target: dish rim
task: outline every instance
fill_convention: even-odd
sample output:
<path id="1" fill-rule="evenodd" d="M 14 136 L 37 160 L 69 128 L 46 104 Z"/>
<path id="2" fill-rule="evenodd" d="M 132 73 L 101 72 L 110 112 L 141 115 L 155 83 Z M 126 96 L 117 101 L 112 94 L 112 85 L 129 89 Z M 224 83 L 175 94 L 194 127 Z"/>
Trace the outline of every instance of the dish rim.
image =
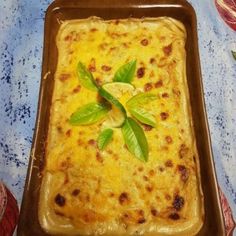
<path id="1" fill-rule="evenodd" d="M 50 113 L 51 103 L 45 111 L 44 105 L 47 100 L 45 96 L 46 92 L 50 91 L 47 85 L 51 82 L 53 87 L 53 73 L 50 73 L 50 58 L 49 54 L 50 50 L 50 44 L 53 39 L 51 32 L 52 17 L 62 17 L 60 14 L 60 10 L 77 9 L 77 10 L 88 9 L 98 10 L 105 9 L 118 9 L 118 8 L 135 10 L 136 9 L 146 10 L 160 8 L 164 10 L 168 8 L 176 8 L 183 9 L 191 20 L 191 24 L 193 24 L 192 35 L 194 39 L 193 46 L 195 54 L 195 63 L 199 86 L 198 91 L 200 97 L 198 102 L 200 105 L 202 124 L 204 129 L 206 146 L 208 155 L 208 163 L 210 168 L 211 182 L 210 184 L 215 191 L 213 193 L 215 198 L 215 202 L 218 212 L 218 227 L 220 231 L 218 235 L 225 235 L 225 229 L 219 195 L 216 175 L 211 147 L 211 143 L 203 93 L 203 87 L 201 75 L 199 53 L 197 39 L 197 24 L 195 11 L 191 5 L 186 0 L 146 0 L 142 2 L 138 0 L 116 0 L 111 3 L 109 0 L 100 0 L 98 5 L 98 1 L 90 0 L 73 0 L 69 1 L 63 0 L 57 0 L 50 4 L 46 12 L 44 38 L 43 60 L 39 99 L 38 102 L 38 109 L 34 134 L 26 181 L 21 208 L 20 219 L 18 229 L 18 235 L 30 235 L 24 220 L 25 217 L 30 210 L 29 205 L 33 198 L 33 205 L 36 212 L 32 213 L 38 215 L 38 209 L 36 201 L 40 186 L 33 187 L 33 181 L 37 178 L 38 184 L 41 179 L 39 175 L 43 159 L 44 152 L 37 153 L 41 150 L 43 152 L 43 145 L 45 151 L 45 146 L 47 134 L 40 134 L 42 127 L 48 126 L 46 114 Z M 41 233 L 36 235 L 42 235 L 42 232 L 47 235 L 41 228 L 38 222 L 34 222 Z M 203 184 L 202 173 L 201 175 L 201 183 Z M 188 90 L 189 88 L 189 78 L 187 78 L 188 82 Z M 200 230 L 199 236 L 203 235 Z M 215 225 L 209 225 L 213 227 Z"/>

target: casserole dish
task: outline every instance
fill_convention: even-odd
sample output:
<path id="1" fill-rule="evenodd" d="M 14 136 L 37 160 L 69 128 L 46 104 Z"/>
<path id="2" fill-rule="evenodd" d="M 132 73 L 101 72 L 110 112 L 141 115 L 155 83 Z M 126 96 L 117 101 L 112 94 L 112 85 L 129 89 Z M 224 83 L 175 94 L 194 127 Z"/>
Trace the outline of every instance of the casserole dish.
<path id="1" fill-rule="evenodd" d="M 224 231 L 216 184 L 216 179 L 214 173 L 214 167 L 212 163 L 212 158 L 203 101 L 197 45 L 196 30 L 196 22 L 194 12 L 190 5 L 185 2 L 179 1 L 178 2 L 172 1 L 165 2 L 147 1 L 141 4 L 135 1 L 130 1 L 128 4 L 122 1 L 110 3 L 107 1 L 101 1 L 98 6 L 92 1 L 82 2 L 72 1 L 68 2 L 64 1 L 55 1 L 48 9 L 45 24 L 45 42 L 43 68 L 38 116 L 28 175 L 22 206 L 20 222 L 18 230 L 19 235 L 41 235 L 46 234 L 42 229 L 39 223 L 38 216 L 39 208 L 39 191 L 41 183 L 41 171 L 44 170 L 46 150 L 45 146 L 48 134 L 49 124 L 49 116 L 51 108 L 52 94 L 54 86 L 54 76 L 56 72 L 58 52 L 55 44 L 59 28 L 62 22 L 66 20 L 85 18 L 92 16 L 100 17 L 106 20 L 127 18 L 131 17 L 135 18 L 168 16 L 176 19 L 183 23 L 187 32 L 186 50 L 187 58 L 186 62 L 187 82 L 190 93 L 190 102 L 192 110 L 193 121 L 199 158 L 201 174 L 201 179 L 204 196 L 205 206 L 205 218 L 204 223 L 199 235 L 222 235 Z M 32 216 L 27 222 L 23 222 L 30 211 Z M 214 215 L 214 219 L 208 217 Z M 204 135 L 204 140 L 201 136 Z"/>

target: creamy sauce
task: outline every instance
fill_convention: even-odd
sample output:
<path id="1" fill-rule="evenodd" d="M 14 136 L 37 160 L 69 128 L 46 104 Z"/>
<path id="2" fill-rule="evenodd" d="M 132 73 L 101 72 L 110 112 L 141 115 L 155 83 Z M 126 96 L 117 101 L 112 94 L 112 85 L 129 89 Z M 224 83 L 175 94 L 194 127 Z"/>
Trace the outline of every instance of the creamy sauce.
<path id="1" fill-rule="evenodd" d="M 199 179 L 198 155 L 195 142 L 186 76 L 186 55 L 185 48 L 186 34 L 184 26 L 179 22 L 171 18 L 163 17 L 161 18 L 152 18 L 105 21 L 98 18 L 91 18 L 84 20 L 65 21 L 61 26 L 57 36 L 57 46 L 59 52 L 51 112 L 46 154 L 46 162 L 40 196 L 39 211 L 39 217 L 40 223 L 45 230 L 53 234 L 112 235 L 195 235 L 201 227 L 203 222 L 203 200 Z M 95 144 L 104 120 L 88 126 L 71 126 L 68 121 L 71 115 L 77 108 L 90 102 L 98 101 L 98 94 L 85 88 L 80 84 L 76 74 L 76 68 L 78 61 L 82 61 L 93 74 L 95 79 L 101 84 L 111 81 L 117 69 L 125 63 L 133 59 L 137 59 L 137 67 L 133 84 L 137 91 L 150 92 L 156 94 L 158 99 L 144 105 L 154 116 L 158 125 L 154 128 L 142 125 L 149 144 L 149 159 L 147 163 L 142 162 L 133 156 L 126 148 L 122 136 L 121 129 L 115 127 L 113 140 L 104 151 L 99 151 Z M 123 96 L 120 101 L 125 105 L 129 97 Z"/>

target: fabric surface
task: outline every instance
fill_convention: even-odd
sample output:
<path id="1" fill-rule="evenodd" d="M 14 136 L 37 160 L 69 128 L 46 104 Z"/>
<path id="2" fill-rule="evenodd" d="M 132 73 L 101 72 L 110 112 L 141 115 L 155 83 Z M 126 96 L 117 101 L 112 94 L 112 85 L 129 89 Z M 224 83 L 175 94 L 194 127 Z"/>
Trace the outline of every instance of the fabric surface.
<path id="1" fill-rule="evenodd" d="M 41 74 L 44 18 L 45 12 L 51 1 L 47 0 L 34 1 L 30 0 L 0 0 L 0 118 L 0 178 L 14 194 L 20 205 L 23 191 L 35 123 Z M 203 1 L 189 0 L 196 12 L 198 21 L 198 32 L 200 56 L 205 98 L 213 151 L 219 185 L 225 195 L 236 219 L 236 101 L 236 62 L 230 50 L 236 51 L 236 33 L 235 29 L 236 5 L 236 0 L 207 0 Z"/>

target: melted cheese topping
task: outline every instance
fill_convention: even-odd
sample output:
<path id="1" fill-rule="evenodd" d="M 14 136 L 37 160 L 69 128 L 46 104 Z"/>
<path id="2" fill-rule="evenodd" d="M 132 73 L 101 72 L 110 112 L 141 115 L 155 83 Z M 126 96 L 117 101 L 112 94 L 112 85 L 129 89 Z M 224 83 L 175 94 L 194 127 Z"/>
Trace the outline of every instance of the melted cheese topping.
<path id="1" fill-rule="evenodd" d="M 176 20 L 167 17 L 153 18 L 118 20 L 105 21 L 98 18 L 66 21 L 61 25 L 57 38 L 58 58 L 46 151 L 46 160 L 40 194 L 39 211 L 39 221 L 44 230 L 52 234 L 71 235 L 75 234 L 88 235 L 195 235 L 201 228 L 203 221 L 203 201 L 199 179 L 198 157 L 193 129 L 186 76 L 186 57 L 185 46 L 186 34 L 184 26 Z M 147 163 L 143 163 L 132 155 L 125 146 L 120 128 L 115 128 L 112 141 L 104 151 L 99 151 L 96 145 L 96 140 L 99 134 L 102 121 L 88 126 L 71 126 L 67 120 L 78 107 L 97 100 L 97 93 L 84 88 L 80 83 L 76 75 L 76 68 L 78 61 L 82 61 L 93 74 L 96 80 L 101 84 L 111 81 L 117 69 L 124 64 L 133 59 L 137 59 L 137 67 L 135 77 L 132 83 L 138 91 L 149 91 L 158 95 L 158 99 L 144 105 L 155 117 L 158 127 L 143 126 L 149 145 L 149 159 Z M 123 96 L 120 101 L 125 105 L 128 97 Z"/>

